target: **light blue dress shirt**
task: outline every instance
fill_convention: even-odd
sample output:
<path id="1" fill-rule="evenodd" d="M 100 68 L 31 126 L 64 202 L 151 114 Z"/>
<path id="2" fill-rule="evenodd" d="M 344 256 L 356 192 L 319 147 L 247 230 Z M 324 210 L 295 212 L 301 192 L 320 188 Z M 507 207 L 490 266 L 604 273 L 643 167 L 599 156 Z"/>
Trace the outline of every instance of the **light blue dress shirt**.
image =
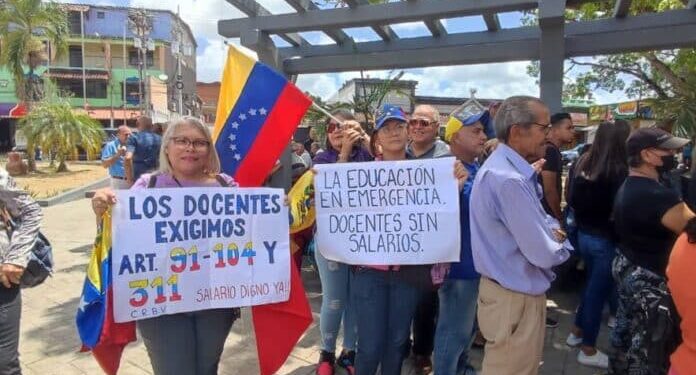
<path id="1" fill-rule="evenodd" d="M 475 268 L 481 275 L 494 280 L 506 289 L 530 295 L 540 295 L 546 292 L 555 276 L 551 268 L 564 262 L 569 256 L 569 245 L 557 242 L 551 228 L 558 228 L 558 222 L 550 216 L 546 214 L 540 202 L 542 192 L 537 180 L 537 175 L 532 166 L 515 151 L 506 145 L 501 143 L 487 160 L 476 175 L 470 202 L 470 217 L 472 252 Z"/>
<path id="2" fill-rule="evenodd" d="M 106 143 L 102 151 L 102 155 L 101 159 L 104 161 L 112 157 L 117 154 L 119 145 L 121 146 L 119 138 Z M 125 178 L 124 157 L 119 157 L 114 164 L 109 167 L 109 172 L 110 176 Z"/>

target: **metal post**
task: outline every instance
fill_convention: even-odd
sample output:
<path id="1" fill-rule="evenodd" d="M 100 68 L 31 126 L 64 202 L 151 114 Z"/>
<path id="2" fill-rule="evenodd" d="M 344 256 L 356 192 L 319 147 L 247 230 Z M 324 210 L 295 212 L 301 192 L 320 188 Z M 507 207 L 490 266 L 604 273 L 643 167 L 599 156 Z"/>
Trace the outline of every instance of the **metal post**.
<path id="1" fill-rule="evenodd" d="M 540 46 L 540 99 L 545 102 L 551 113 L 562 112 L 562 96 L 564 71 L 565 41 L 564 29 L 565 23 L 564 17 L 565 7 L 565 0 L 541 0 L 539 3 L 539 24 L 541 29 Z"/>
<path id="2" fill-rule="evenodd" d="M 82 68 L 82 72 L 83 94 L 83 108 L 87 108 L 86 78 L 85 65 L 85 42 L 84 15 L 84 11 L 80 11 L 81 21 L 81 52 L 82 63 L 81 61 Z"/>
<path id="3" fill-rule="evenodd" d="M 126 95 L 127 91 L 126 86 L 126 74 L 127 58 L 126 53 L 127 55 L 126 42 L 126 24 L 124 24 L 123 33 L 122 47 L 123 57 L 123 69 L 122 67 L 123 75 L 123 90 L 122 94 L 123 98 L 122 106 L 123 110 L 123 125 L 127 125 L 126 114 Z"/>

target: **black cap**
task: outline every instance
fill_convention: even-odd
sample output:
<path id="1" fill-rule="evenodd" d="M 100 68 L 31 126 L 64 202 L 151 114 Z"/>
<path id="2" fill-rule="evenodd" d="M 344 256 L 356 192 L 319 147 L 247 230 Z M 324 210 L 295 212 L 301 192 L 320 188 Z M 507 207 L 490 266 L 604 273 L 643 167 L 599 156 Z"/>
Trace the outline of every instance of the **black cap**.
<path id="1" fill-rule="evenodd" d="M 628 156 L 638 155 L 643 150 L 649 148 L 656 148 L 668 150 L 675 150 L 683 147 L 690 142 L 688 139 L 676 137 L 665 131 L 657 128 L 640 128 L 631 133 L 626 142 Z"/>

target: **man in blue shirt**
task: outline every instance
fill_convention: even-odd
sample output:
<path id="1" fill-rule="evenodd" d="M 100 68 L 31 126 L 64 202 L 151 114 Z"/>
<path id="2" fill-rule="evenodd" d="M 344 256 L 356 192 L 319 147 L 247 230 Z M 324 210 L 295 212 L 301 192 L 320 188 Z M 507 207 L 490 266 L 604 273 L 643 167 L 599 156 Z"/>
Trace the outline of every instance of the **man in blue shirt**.
<path id="1" fill-rule="evenodd" d="M 490 116 L 488 110 L 474 114 L 454 113 L 447 124 L 445 138 L 453 155 L 464 164 L 468 172 L 468 177 L 459 197 L 461 236 L 460 261 L 452 264 L 447 278 L 439 290 L 439 313 L 435 338 L 435 374 L 441 375 L 476 374 L 475 370 L 468 364 L 468 354 L 472 339 L 480 277 L 474 267 L 471 248 L 469 221 L 469 201 L 475 176 L 479 168 L 478 157 L 483 151 L 487 138 L 485 130 L 490 127 Z"/>
<path id="2" fill-rule="evenodd" d="M 136 123 L 138 129 L 137 133 L 129 137 L 127 144 L 126 162 L 125 165 L 126 177 L 130 186 L 143 174 L 157 169 L 162 137 L 153 132 L 153 126 L 152 121 L 149 117 L 141 116 Z"/>
<path id="3" fill-rule="evenodd" d="M 486 342 L 482 375 L 537 375 L 543 351 L 546 310 L 546 293 L 554 276 L 551 268 L 567 260 L 570 248 L 557 221 L 545 212 L 540 201 L 543 194 L 537 179 L 537 173 L 530 163 L 541 159 L 544 155 L 546 136 L 550 127 L 549 108 L 535 97 L 518 96 L 505 99 L 496 116 L 495 128 L 500 144 L 476 174 L 470 201 L 470 219 L 472 251 L 475 268 L 481 275 L 478 300 L 478 323 Z"/>
<path id="4" fill-rule="evenodd" d="M 131 134 L 131 131 L 127 126 L 123 125 L 118 128 L 117 138 L 106 143 L 102 151 L 101 159 L 103 167 L 108 169 L 111 180 L 110 182 L 112 189 L 128 189 L 129 185 L 126 180 L 124 164 L 124 160 L 126 153 L 126 144 L 128 139 Z"/>

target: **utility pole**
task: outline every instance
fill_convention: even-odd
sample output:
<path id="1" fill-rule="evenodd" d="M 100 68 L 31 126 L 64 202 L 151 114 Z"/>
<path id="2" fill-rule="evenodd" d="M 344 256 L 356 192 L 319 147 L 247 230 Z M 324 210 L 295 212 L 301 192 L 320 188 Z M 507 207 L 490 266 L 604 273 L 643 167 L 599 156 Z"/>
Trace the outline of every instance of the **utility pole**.
<path id="1" fill-rule="evenodd" d="M 81 61 L 82 69 L 83 107 L 86 111 L 87 107 L 87 95 L 86 82 L 85 59 L 85 38 L 84 15 L 84 10 L 80 10 L 81 28 Z"/>
<path id="2" fill-rule="evenodd" d="M 172 29 L 173 38 L 172 51 L 176 55 L 177 63 L 175 85 L 178 95 L 178 99 L 177 112 L 180 117 L 184 115 L 183 106 L 183 87 L 184 89 L 183 77 L 181 69 L 181 61 L 184 50 L 183 39 L 183 33 L 180 21 L 180 16 L 179 7 L 177 7 L 177 19 Z"/>
<path id="3" fill-rule="evenodd" d="M 149 44 L 147 39 L 152 29 L 152 16 L 143 9 L 130 9 L 128 17 L 128 23 L 130 28 L 134 35 L 135 47 L 138 48 L 138 55 L 139 83 L 140 105 L 141 113 L 145 115 L 145 110 L 149 111 L 149 99 L 147 104 L 143 99 L 143 94 L 146 88 L 143 86 L 144 70 L 147 71 L 147 49 Z"/>

